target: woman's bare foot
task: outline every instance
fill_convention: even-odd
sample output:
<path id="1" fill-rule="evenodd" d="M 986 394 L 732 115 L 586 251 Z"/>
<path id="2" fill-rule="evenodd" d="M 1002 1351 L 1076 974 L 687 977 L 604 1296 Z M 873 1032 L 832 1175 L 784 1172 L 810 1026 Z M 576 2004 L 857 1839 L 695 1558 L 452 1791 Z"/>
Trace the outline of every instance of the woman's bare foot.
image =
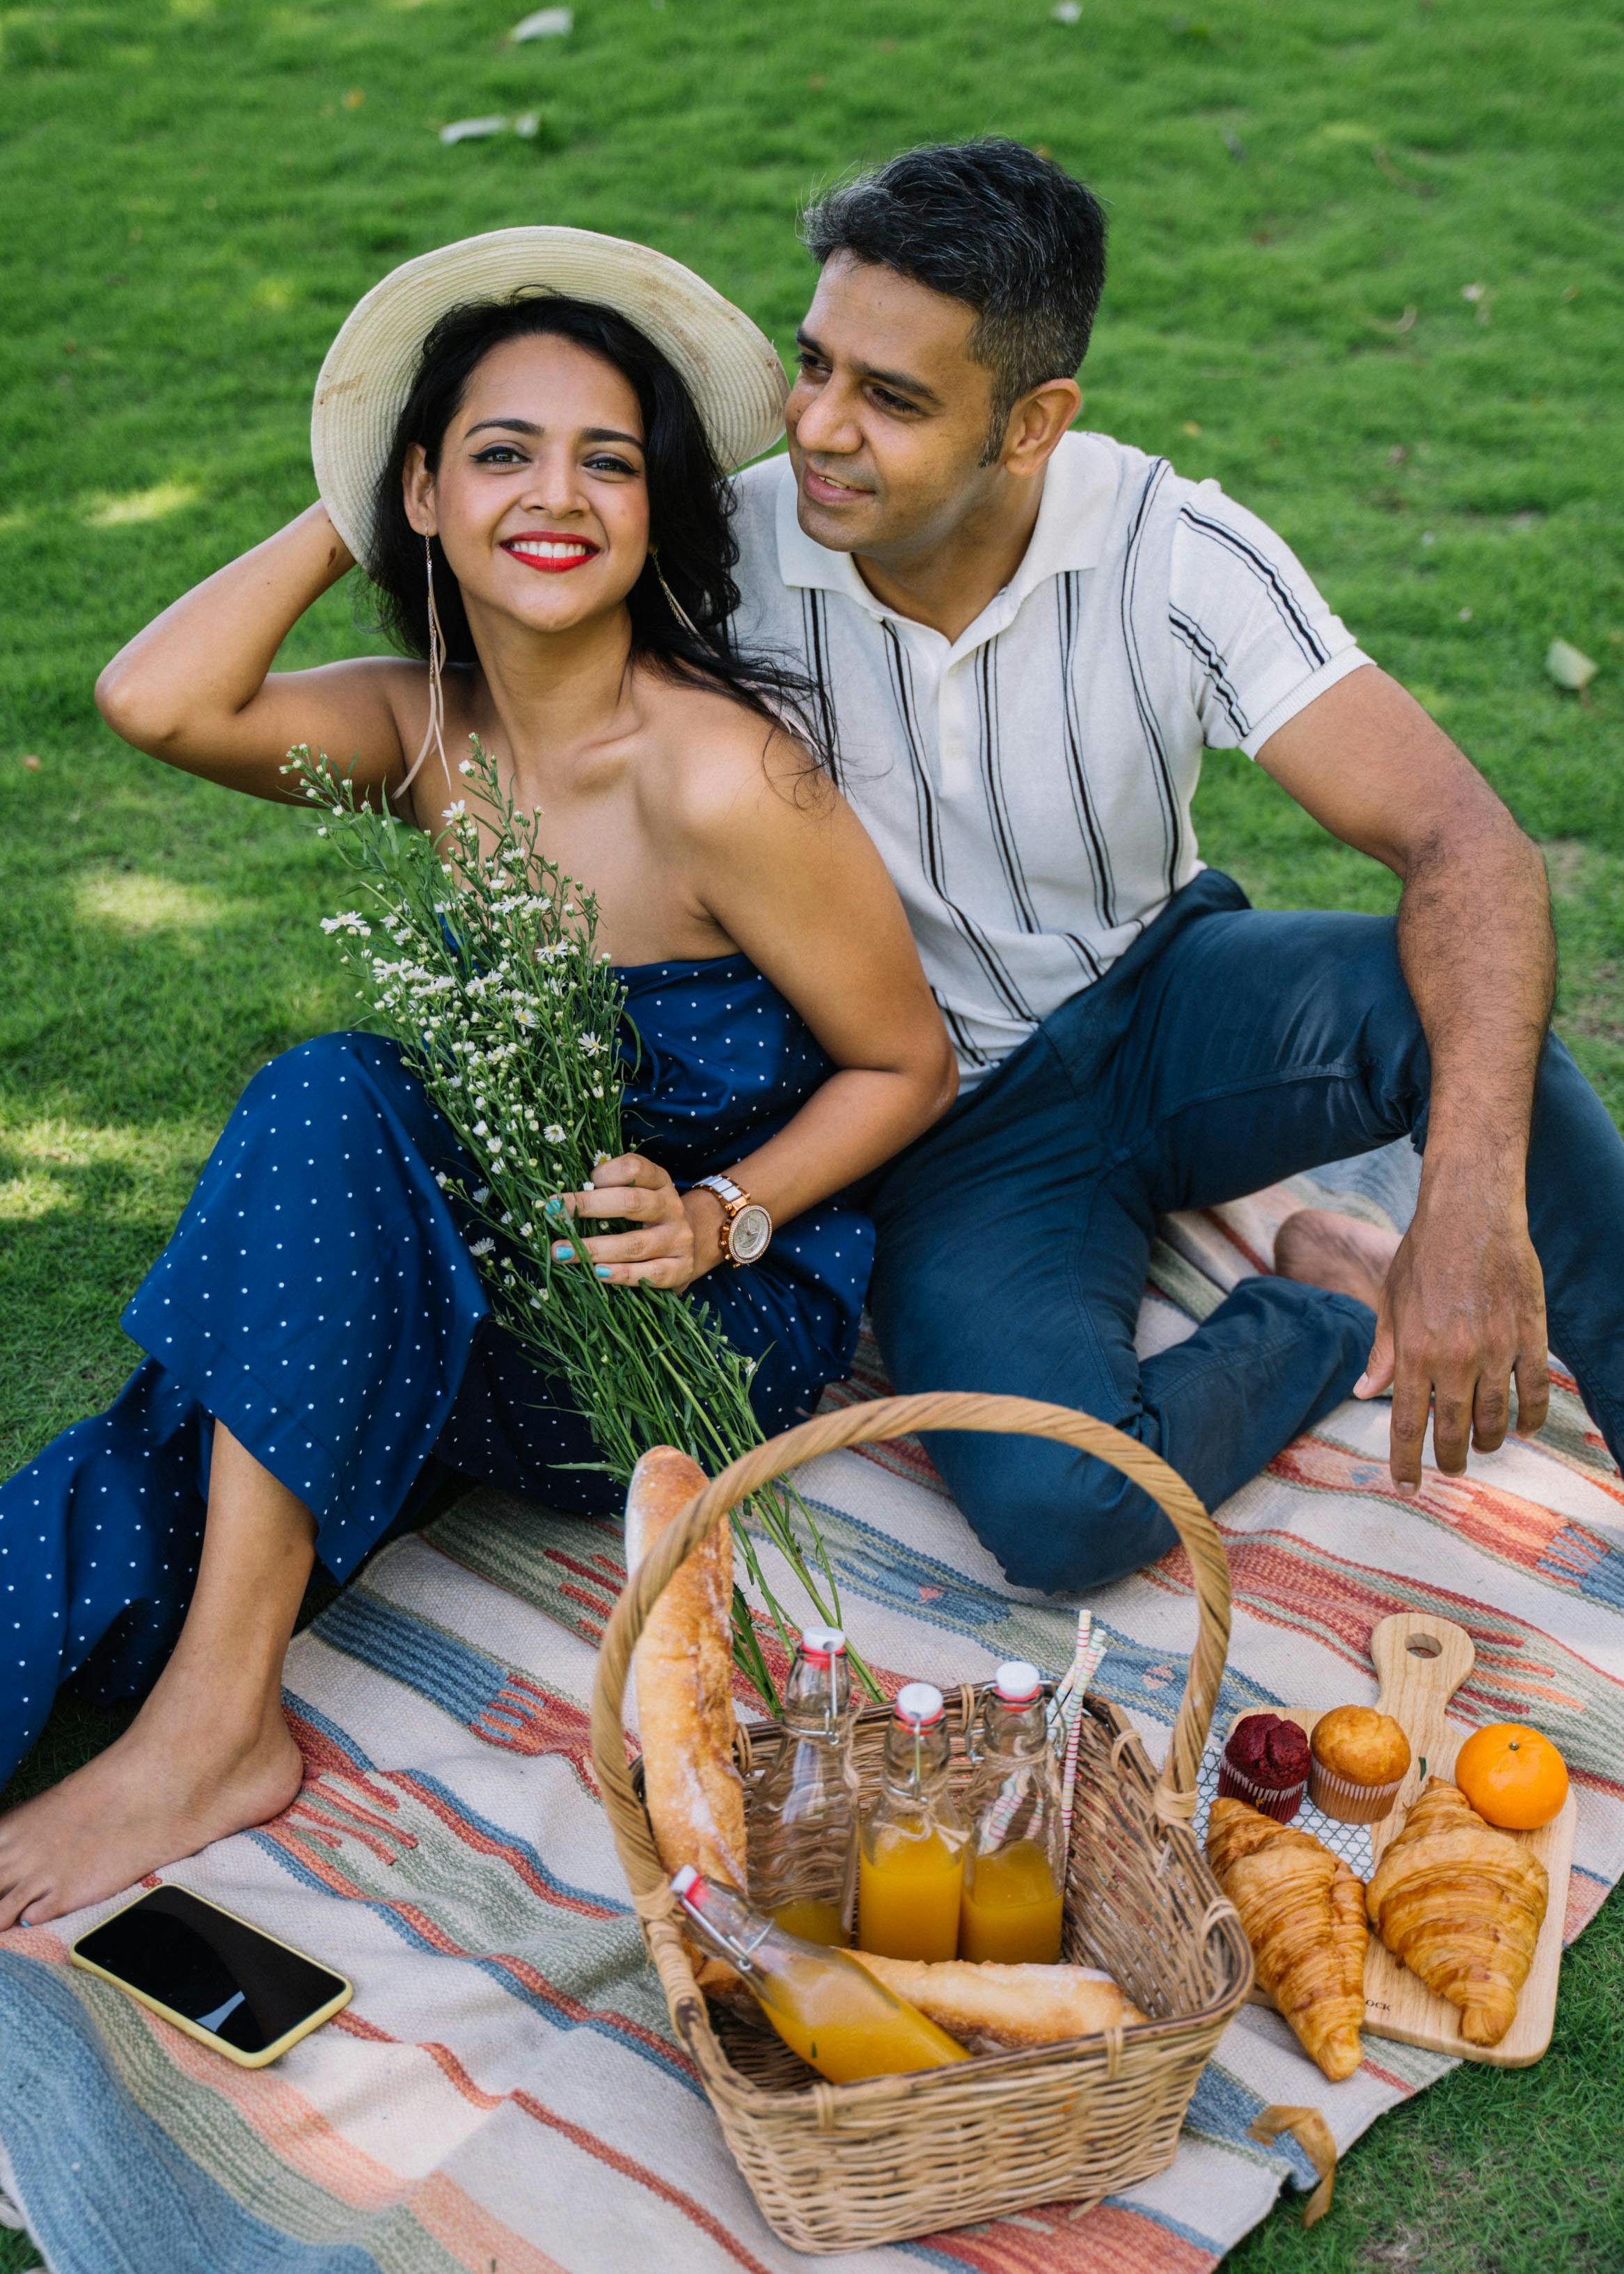
<path id="1" fill-rule="evenodd" d="M 174 1653 L 130 1729 L 102 1754 L 55 1788 L 0 1818 L 0 1931 L 19 1923 L 39 1924 L 124 1890 L 147 1875 L 238 1830 L 270 1820 L 289 1805 L 302 1784 L 302 1758 L 281 1710 L 281 1672 L 313 1555 L 316 1523 L 310 1510 L 217 1421 L 213 1437 L 208 1509 L 197 1585 Z"/>
<path id="2" fill-rule="evenodd" d="M 1357 1218 L 1327 1210 L 1307 1209 L 1295 1213 L 1282 1224 L 1275 1238 L 1274 1270 L 1285 1277 L 1351 1297 L 1377 1309 L 1389 1268 L 1401 1243 L 1399 1234 L 1379 1229 Z"/>
<path id="3" fill-rule="evenodd" d="M 289 1805 L 302 1782 L 302 1758 L 274 1698 L 255 1698 L 233 1715 L 222 1699 L 175 1694 L 189 1687 L 165 1677 L 127 1732 L 85 1767 L 0 1819 L 0 1931 L 19 1923 L 37 1925 L 128 1888 L 145 1876 L 238 1830 L 267 1821 Z"/>

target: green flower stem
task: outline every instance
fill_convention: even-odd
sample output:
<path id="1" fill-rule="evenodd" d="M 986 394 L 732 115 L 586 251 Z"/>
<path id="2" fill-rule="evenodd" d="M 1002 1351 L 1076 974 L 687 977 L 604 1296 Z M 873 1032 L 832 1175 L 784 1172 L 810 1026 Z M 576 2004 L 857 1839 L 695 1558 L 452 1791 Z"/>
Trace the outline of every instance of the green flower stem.
<path id="1" fill-rule="evenodd" d="M 603 1469 L 624 1486 L 642 1454 L 660 1442 L 678 1445 L 713 1474 L 763 1440 L 748 1400 L 753 1367 L 732 1348 L 703 1304 L 649 1285 L 618 1289 L 552 1257 L 552 1239 L 569 1224 L 560 1197 L 587 1187 L 594 1166 L 628 1149 L 622 1126 L 623 1035 L 631 1029 L 622 984 L 596 943 L 598 907 L 540 849 L 538 816 L 520 812 L 477 738 L 460 770 L 469 794 L 453 802 L 435 839 L 371 806 L 327 762 L 298 747 L 287 764 L 370 905 L 327 918 L 374 1023 L 393 1038 L 475 1171 L 440 1179 L 466 1224 L 493 1315 L 589 1424 Z M 839 1592 L 820 1530 L 800 1495 L 780 1482 L 753 1496 L 747 1508 L 823 1619 L 839 1618 Z M 743 1585 L 735 1584 L 732 1619 L 734 1661 L 775 1714 L 779 1706 Z M 749 1530 L 733 1526 L 741 1562 L 787 1651 L 794 1633 L 764 1574 Z M 854 1653 L 852 1665 L 874 1697 L 880 1691 Z M 799 1523 L 813 1544 L 810 1565 L 797 1534 Z"/>

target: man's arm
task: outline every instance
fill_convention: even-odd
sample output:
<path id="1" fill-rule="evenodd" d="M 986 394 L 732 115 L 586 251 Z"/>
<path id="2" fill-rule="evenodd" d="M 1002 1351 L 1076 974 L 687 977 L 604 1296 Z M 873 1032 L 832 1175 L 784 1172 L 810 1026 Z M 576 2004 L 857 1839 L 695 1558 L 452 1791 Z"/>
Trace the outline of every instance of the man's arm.
<path id="1" fill-rule="evenodd" d="M 1556 960 L 1543 860 L 1477 771 L 1399 684 L 1372 666 L 1355 671 L 1301 711 L 1260 748 L 1258 762 L 1328 832 L 1390 867 L 1403 883 L 1396 925 L 1402 966 L 1432 1058 L 1431 1103 L 1417 1210 L 1387 1276 L 1369 1365 L 1355 1394 L 1371 1397 L 1392 1383 L 1391 1471 L 1401 1488 L 1417 1486 L 1429 1404 L 1434 1410 L 1434 1457 L 1447 1473 L 1463 1470 L 1469 1441 L 1482 1451 L 1499 1448 L 1507 1429 L 1509 1377 L 1517 1379 L 1519 1433 L 1537 1431 L 1547 1416 L 1548 1389 L 1543 1276 L 1527 1231 L 1525 1169 L 1537 1065 L 1553 1002 Z"/>

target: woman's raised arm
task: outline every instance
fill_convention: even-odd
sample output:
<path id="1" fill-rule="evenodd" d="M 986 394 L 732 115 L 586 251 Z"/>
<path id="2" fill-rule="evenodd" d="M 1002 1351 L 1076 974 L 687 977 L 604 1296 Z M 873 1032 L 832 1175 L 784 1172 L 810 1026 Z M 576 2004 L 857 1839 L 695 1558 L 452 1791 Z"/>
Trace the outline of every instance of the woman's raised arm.
<path id="1" fill-rule="evenodd" d="M 278 800 L 293 794 L 280 770 L 290 746 L 303 742 L 327 752 L 339 770 L 353 767 L 357 783 L 380 787 L 403 770 L 402 718 L 426 704 L 422 668 L 403 661 L 357 659 L 304 671 L 273 673 L 270 666 L 289 630 L 311 605 L 353 566 L 353 557 L 320 502 L 177 600 L 116 655 L 96 681 L 95 699 L 103 719 L 124 740 L 156 758 L 249 794 Z"/>

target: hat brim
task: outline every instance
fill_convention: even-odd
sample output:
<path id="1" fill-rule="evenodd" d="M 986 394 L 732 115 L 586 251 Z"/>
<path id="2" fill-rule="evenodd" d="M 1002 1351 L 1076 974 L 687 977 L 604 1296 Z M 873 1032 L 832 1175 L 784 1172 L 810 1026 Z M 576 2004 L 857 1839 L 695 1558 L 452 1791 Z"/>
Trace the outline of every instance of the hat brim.
<path id="1" fill-rule="evenodd" d="M 332 343 L 318 377 L 312 415 L 312 452 L 320 493 L 339 533 L 364 566 L 373 557 L 378 488 L 428 333 L 441 316 L 462 303 L 505 298 L 526 290 L 572 297 L 616 310 L 665 355 L 688 388 L 718 463 L 729 473 L 767 450 L 781 433 L 787 383 L 773 345 L 748 317 L 685 266 L 647 246 L 591 231 L 560 226 L 527 226 L 492 232 L 438 248 L 396 267 L 357 302 Z"/>

